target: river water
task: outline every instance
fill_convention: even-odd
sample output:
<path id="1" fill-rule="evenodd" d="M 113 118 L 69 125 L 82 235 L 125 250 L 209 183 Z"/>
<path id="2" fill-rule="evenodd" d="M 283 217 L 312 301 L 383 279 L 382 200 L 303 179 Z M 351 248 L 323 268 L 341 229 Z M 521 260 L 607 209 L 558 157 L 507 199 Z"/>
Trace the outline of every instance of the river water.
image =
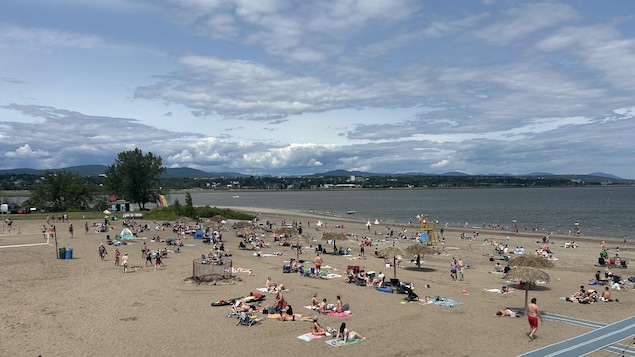
<path id="1" fill-rule="evenodd" d="M 324 214 L 382 222 L 418 222 L 417 216 L 423 214 L 442 224 L 480 229 L 487 228 L 493 224 L 509 229 L 515 219 L 520 230 L 569 234 L 577 223 L 582 236 L 603 236 L 619 238 L 633 236 L 635 229 L 635 187 L 608 187 L 561 188 L 453 189 L 344 190 L 300 191 L 195 191 L 191 193 L 194 205 L 253 207 L 263 207 Z M 171 204 L 177 198 L 182 205 L 185 201 L 185 194 L 171 194 L 166 197 Z M 346 213 L 355 210 L 354 214 Z"/>

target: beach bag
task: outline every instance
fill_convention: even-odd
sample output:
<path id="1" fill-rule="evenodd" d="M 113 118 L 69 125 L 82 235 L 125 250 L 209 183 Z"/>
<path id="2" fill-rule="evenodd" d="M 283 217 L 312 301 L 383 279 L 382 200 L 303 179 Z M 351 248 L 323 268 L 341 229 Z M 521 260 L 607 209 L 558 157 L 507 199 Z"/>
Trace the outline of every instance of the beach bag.
<path id="1" fill-rule="evenodd" d="M 343 311 L 349 311 L 350 309 L 350 305 L 348 303 L 344 303 L 342 307 Z"/>

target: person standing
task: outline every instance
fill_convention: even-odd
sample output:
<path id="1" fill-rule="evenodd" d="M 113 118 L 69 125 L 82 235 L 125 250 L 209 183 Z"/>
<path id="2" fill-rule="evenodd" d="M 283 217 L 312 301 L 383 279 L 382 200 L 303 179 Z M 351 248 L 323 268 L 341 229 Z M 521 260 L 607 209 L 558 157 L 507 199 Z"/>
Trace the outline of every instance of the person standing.
<path id="1" fill-rule="evenodd" d="M 457 272 L 458 264 L 456 259 L 454 258 L 453 257 L 451 264 L 451 268 L 450 272 L 451 274 L 451 280 L 456 281 L 457 279 Z"/>
<path id="2" fill-rule="evenodd" d="M 89 228 L 88 223 L 89 222 L 85 221 L 85 234 L 88 234 L 89 232 Z"/>
<path id="3" fill-rule="evenodd" d="M 535 339 L 534 335 L 538 328 L 538 318 L 542 322 L 544 321 L 539 309 L 536 303 L 538 299 L 532 298 L 530 303 L 527 307 L 527 313 L 528 321 L 530 329 L 529 334 L 530 341 Z"/>
<path id="4" fill-rule="evenodd" d="M 162 264 L 161 257 L 161 252 L 159 251 L 158 250 L 155 259 L 155 266 L 154 270 L 160 270 Z"/>
<path id="5" fill-rule="evenodd" d="M 100 243 L 99 250 L 99 254 L 101 261 L 104 261 L 107 253 L 107 251 L 103 243 Z"/>
<path id="6" fill-rule="evenodd" d="M 117 247 L 116 249 L 115 247 L 114 256 L 114 263 L 115 267 L 119 266 L 120 262 L 120 252 Z"/>
<path id="7" fill-rule="evenodd" d="M 319 252 L 317 255 L 314 260 L 315 268 L 315 273 L 318 277 L 319 276 L 321 268 L 322 263 L 322 259 Z"/>
<path id="8" fill-rule="evenodd" d="M 74 229 L 72 224 L 70 224 L 69 229 L 70 238 L 72 239 L 73 237 L 73 233 Z"/>
<path id="9" fill-rule="evenodd" d="M 127 273 L 128 267 L 128 255 L 129 254 L 125 253 L 122 258 L 121 260 L 121 264 L 123 267 L 123 272 L 126 273 Z"/>

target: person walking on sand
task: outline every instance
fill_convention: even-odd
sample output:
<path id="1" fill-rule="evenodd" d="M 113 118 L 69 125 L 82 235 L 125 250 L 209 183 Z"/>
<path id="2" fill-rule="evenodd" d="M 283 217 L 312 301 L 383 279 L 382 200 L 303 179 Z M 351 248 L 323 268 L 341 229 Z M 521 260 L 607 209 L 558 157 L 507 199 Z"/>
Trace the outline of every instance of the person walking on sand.
<path id="1" fill-rule="evenodd" d="M 530 341 L 535 339 L 534 335 L 538 328 L 538 318 L 542 322 L 544 321 L 539 309 L 536 303 L 537 299 L 532 297 L 530 304 L 528 304 L 527 311 L 528 320 L 530 328 L 529 334 Z"/>
<path id="2" fill-rule="evenodd" d="M 117 247 L 116 249 L 115 247 L 114 256 L 114 263 L 115 267 L 119 266 L 120 262 L 120 252 Z"/>
<path id="3" fill-rule="evenodd" d="M 159 252 L 157 252 L 155 259 L 155 266 L 154 270 L 160 270 L 162 264 L 161 257 L 161 253 Z"/>
<path id="4" fill-rule="evenodd" d="M 128 267 L 128 255 L 129 254 L 125 253 L 122 258 L 121 260 L 121 264 L 123 267 L 123 272 L 126 273 L 127 273 Z"/>
<path id="5" fill-rule="evenodd" d="M 101 261 L 104 261 L 107 253 L 107 251 L 103 243 L 100 243 L 99 249 L 99 253 Z"/>

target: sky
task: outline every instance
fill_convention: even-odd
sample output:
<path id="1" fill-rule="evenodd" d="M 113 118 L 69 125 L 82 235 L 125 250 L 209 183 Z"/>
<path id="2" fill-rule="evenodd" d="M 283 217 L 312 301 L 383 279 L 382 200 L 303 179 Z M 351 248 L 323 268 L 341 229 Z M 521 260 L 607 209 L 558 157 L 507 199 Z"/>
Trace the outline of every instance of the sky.
<path id="1" fill-rule="evenodd" d="M 2 0 L 0 10 L 0 169 L 25 168 L 52 169 L 91 164 L 112 165 L 120 152 L 138 149 L 161 157 L 165 168 L 188 167 L 210 172 L 235 172 L 252 175 L 303 175 L 341 169 L 380 173 L 407 173 L 526 174 L 530 173 L 579 174 L 601 172 L 635 180 L 635 1 L 605 1 L 383 0 Z"/>

